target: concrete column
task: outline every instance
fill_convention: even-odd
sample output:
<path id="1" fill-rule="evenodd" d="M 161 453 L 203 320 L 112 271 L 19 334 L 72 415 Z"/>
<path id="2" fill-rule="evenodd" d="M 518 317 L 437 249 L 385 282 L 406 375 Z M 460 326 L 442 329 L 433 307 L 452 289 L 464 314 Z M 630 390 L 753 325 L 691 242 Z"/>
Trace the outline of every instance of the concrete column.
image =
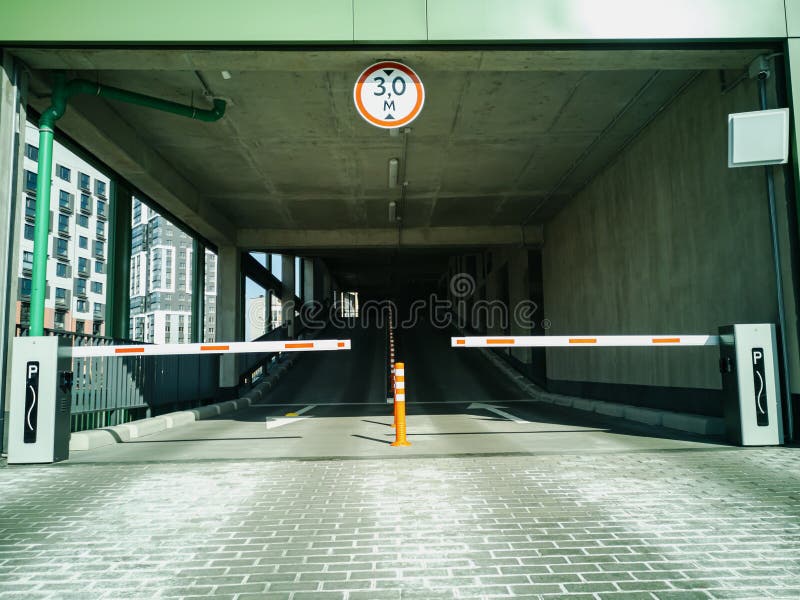
<path id="1" fill-rule="evenodd" d="M 326 269 L 323 275 L 322 294 L 324 302 L 333 302 L 332 291 L 332 280 L 330 274 L 330 272 Z"/>
<path id="2" fill-rule="evenodd" d="M 295 318 L 294 314 L 295 310 L 295 257 L 290 255 L 282 255 L 282 281 L 283 285 L 282 302 L 282 312 L 283 322 L 287 327 L 287 334 L 289 338 L 294 338 L 295 334 Z"/>
<path id="3" fill-rule="evenodd" d="M 193 243 L 191 269 L 192 277 L 192 302 L 191 307 L 192 315 L 191 338 L 192 342 L 198 343 L 204 341 L 205 286 L 205 246 L 194 238 Z"/>
<path id="4" fill-rule="evenodd" d="M 790 243 L 790 236 L 785 234 L 781 240 L 781 253 L 783 258 L 784 300 L 787 307 L 787 331 L 785 337 L 789 351 L 793 406 L 794 435 L 797 440 L 800 420 L 800 399 L 797 395 L 800 391 L 800 320 L 798 306 L 800 302 L 797 277 L 792 279 L 792 263 L 789 257 L 796 254 Z M 788 40 L 787 48 L 788 52 L 789 90 L 790 105 L 794 126 L 794 133 L 791 141 L 793 162 L 790 167 L 794 178 L 794 198 L 790 198 L 788 202 L 777 202 L 777 208 L 779 221 L 786 224 L 797 232 L 797 225 L 800 220 L 800 158 L 797 153 L 800 149 L 800 139 L 797 128 L 800 127 L 800 79 L 800 39 L 793 38 Z M 787 208 L 791 208 L 793 214 L 787 214 Z M 800 269 L 795 263 L 794 270 Z M 776 184 L 781 185 L 780 179 Z"/>
<path id="5" fill-rule="evenodd" d="M 303 298 L 304 302 L 313 302 L 315 299 L 315 276 L 316 266 L 313 259 L 302 259 L 302 267 L 304 271 L 303 284 L 304 287 L 303 292 Z"/>
<path id="6" fill-rule="evenodd" d="M 15 334 L 17 287 L 17 266 L 19 262 L 18 204 L 22 165 L 22 156 L 25 140 L 24 132 L 26 115 L 25 106 L 26 78 L 22 69 L 17 69 L 10 55 L 0 52 L 0 447 L 4 452 L 7 447 L 7 424 L 9 372 L 11 361 L 10 353 L 11 341 Z"/>
<path id="7" fill-rule="evenodd" d="M 218 342 L 233 341 L 242 341 L 244 332 L 243 323 L 243 286 L 241 270 L 241 252 L 236 246 L 220 246 L 218 256 L 216 322 L 217 331 L 216 338 Z M 237 386 L 239 382 L 238 355 L 221 355 L 220 360 L 220 388 L 231 388 Z"/>
<path id="8" fill-rule="evenodd" d="M 111 188 L 112 200 L 110 210 L 110 225 L 108 267 L 106 299 L 106 327 L 105 334 L 110 337 L 130 339 L 130 282 L 132 193 L 125 185 L 118 181 L 112 179 Z"/>

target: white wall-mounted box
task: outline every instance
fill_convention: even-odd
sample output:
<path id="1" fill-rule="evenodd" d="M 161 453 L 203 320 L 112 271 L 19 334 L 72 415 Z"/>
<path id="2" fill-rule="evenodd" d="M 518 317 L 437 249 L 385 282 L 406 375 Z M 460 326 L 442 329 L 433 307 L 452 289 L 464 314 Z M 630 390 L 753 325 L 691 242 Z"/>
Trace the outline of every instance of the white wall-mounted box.
<path id="1" fill-rule="evenodd" d="M 789 108 L 733 114 L 729 115 L 729 167 L 733 168 L 784 164 L 788 162 L 789 148 L 789 135 L 790 119 Z"/>

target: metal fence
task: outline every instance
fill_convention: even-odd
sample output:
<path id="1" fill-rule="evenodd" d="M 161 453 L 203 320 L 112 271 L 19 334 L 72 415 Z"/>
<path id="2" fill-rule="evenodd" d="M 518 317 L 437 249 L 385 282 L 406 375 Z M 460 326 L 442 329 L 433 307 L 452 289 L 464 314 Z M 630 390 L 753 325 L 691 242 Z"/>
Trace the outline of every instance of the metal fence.
<path id="1" fill-rule="evenodd" d="M 240 386 L 247 387 L 253 386 L 265 377 L 280 363 L 286 359 L 286 353 L 247 353 L 239 356 L 240 375 L 239 382 Z M 283 325 L 275 327 L 252 341 L 274 341 L 288 338 L 288 328 Z M 315 332 L 299 326 L 295 336 L 297 340 L 311 338 Z"/>
<path id="2" fill-rule="evenodd" d="M 258 382 L 269 374 L 270 370 L 282 360 L 282 353 L 248 353 L 240 355 L 239 361 L 240 369 L 240 386 L 251 386 Z M 272 329 L 263 335 L 252 341 L 274 341 L 287 338 L 288 327 L 284 326 L 279 326 Z"/>
<path id="3" fill-rule="evenodd" d="M 177 356 L 143 356 L 88 358 L 72 358 L 74 381 L 72 392 L 72 432 L 125 423 L 133 420 L 206 404 L 214 401 L 218 393 L 219 355 L 181 355 Z M 69 339 L 72 346 L 142 345 L 135 341 L 102 337 L 55 330 L 46 330 L 45 334 Z M 17 326 L 17 335 L 28 335 L 28 328 Z"/>

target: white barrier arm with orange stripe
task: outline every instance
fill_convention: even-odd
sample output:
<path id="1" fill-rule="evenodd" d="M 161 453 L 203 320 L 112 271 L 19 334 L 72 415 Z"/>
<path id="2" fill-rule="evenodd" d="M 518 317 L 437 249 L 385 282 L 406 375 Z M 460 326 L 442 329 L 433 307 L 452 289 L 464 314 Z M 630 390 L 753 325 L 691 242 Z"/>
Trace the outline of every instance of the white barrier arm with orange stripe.
<path id="1" fill-rule="evenodd" d="M 243 342 L 209 343 L 111 346 L 77 346 L 69 349 L 73 358 L 81 358 L 119 356 L 144 356 L 167 355 L 208 354 L 262 353 L 288 352 L 328 351 L 351 350 L 351 340 L 328 339 L 330 340 L 314 340 Z"/>
<path id="2" fill-rule="evenodd" d="M 451 338 L 451 347 L 607 347 L 639 347 L 690 346 L 718 346 L 720 342 L 719 336 L 711 335 L 603 335 L 599 336 L 585 335 L 575 335 L 571 336 L 517 336 L 478 337 L 472 336 Z"/>

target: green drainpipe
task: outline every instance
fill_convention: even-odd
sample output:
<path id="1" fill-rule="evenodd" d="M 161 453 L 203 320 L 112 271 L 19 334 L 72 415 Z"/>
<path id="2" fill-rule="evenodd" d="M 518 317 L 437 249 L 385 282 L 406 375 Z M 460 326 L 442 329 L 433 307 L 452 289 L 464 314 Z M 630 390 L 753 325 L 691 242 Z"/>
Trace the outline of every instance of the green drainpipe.
<path id="1" fill-rule="evenodd" d="M 214 109 L 205 110 L 79 79 L 66 83 L 63 74 L 57 74 L 55 80 L 50 107 L 44 111 L 39 121 L 40 130 L 34 239 L 34 248 L 30 316 L 30 336 L 44 336 L 44 316 L 46 289 L 46 273 L 47 269 L 50 199 L 52 176 L 52 152 L 55 122 L 64 115 L 70 97 L 81 94 L 93 95 L 146 107 L 206 122 L 216 122 L 224 116 L 226 105 L 225 100 L 213 99 Z"/>

